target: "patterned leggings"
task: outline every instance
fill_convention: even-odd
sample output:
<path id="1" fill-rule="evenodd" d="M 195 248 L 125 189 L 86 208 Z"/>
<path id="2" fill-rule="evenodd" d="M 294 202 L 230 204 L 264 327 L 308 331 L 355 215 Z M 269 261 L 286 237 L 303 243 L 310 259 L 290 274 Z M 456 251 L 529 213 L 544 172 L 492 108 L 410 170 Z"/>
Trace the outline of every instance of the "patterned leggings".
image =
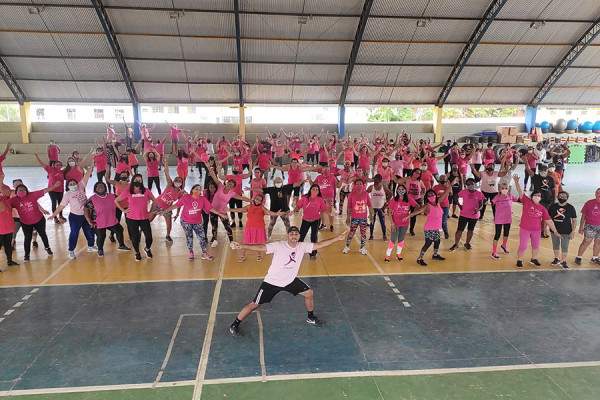
<path id="1" fill-rule="evenodd" d="M 350 230 L 347 239 L 346 243 L 346 247 L 349 247 L 352 239 L 358 227 L 360 226 L 361 242 L 360 248 L 364 248 L 366 240 L 367 220 L 366 218 L 360 219 L 353 218 L 351 221 Z"/>
<path id="2" fill-rule="evenodd" d="M 207 246 L 205 234 L 202 224 L 190 224 L 182 220 L 180 222 L 186 236 L 186 243 L 190 253 L 193 253 L 193 233 L 195 232 L 198 238 L 203 254 L 207 252 Z"/>
<path id="3" fill-rule="evenodd" d="M 215 240 L 217 237 L 217 230 L 218 220 L 220 219 L 227 233 L 228 238 L 231 243 L 233 240 L 232 230 L 230 226 L 229 219 L 227 218 L 223 218 L 215 214 L 211 213 L 210 215 L 210 219 L 212 227 L 212 236 Z"/>
<path id="4" fill-rule="evenodd" d="M 279 216 L 275 215 L 270 217 L 270 224 L 269 224 L 267 233 L 270 238 L 271 235 L 274 227 L 277 220 Z M 284 216 L 280 216 L 280 217 L 283 221 L 286 228 L 286 232 L 288 228 L 289 230 L 290 225 L 289 216 L 285 215 Z"/>
<path id="5" fill-rule="evenodd" d="M 338 214 L 341 215 L 342 215 L 344 202 L 345 198 L 349 195 L 349 192 L 346 192 L 342 190 L 340 191 L 339 200 L 339 209 Z"/>

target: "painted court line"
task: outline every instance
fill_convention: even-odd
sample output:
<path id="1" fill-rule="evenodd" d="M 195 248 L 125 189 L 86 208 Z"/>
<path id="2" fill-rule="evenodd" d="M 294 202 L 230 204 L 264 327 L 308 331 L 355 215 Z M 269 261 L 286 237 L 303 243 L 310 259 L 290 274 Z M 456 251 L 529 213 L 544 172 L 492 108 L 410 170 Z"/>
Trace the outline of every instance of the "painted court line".
<path id="1" fill-rule="evenodd" d="M 38 292 L 39 290 L 39 288 L 35 288 L 31 290 L 30 293 L 33 294 Z"/>
<path id="2" fill-rule="evenodd" d="M 14 309 L 11 309 L 7 310 L 4 314 L 4 316 L 7 316 L 13 313 L 14 311 Z"/>
<path id="3" fill-rule="evenodd" d="M 259 340 L 260 358 L 261 370 L 262 382 L 266 382 L 266 367 L 264 353 L 264 333 L 262 320 L 260 312 L 261 311 L 257 311 L 257 315 L 259 328 Z"/>
<path id="4" fill-rule="evenodd" d="M 58 267 L 56 271 L 49 275 L 45 280 L 40 283 L 40 285 L 44 285 L 57 275 L 57 274 L 61 272 L 63 268 L 67 266 L 70 262 L 74 260 L 69 258 L 62 264 Z M 80 253 L 82 253 L 86 248 L 87 250 L 87 243 L 86 246 L 82 247 L 80 250 L 75 253 L 77 257 Z"/>
<path id="5" fill-rule="evenodd" d="M 406 307 L 411 307 L 410 303 L 405 301 L 404 303 L 403 301 L 403 305 Z"/>
<path id="6" fill-rule="evenodd" d="M 31 296 L 32 295 L 27 295 L 22 298 L 23 302 L 24 301 L 28 300 Z"/>
<path id="7" fill-rule="evenodd" d="M 4 321 L 4 318 L 0 318 L 0 322 Z"/>
<path id="8" fill-rule="evenodd" d="M 217 282 L 216 282 L 208 321 L 200 359 L 196 378 L 194 386 L 193 400 L 200 400 L 202 393 L 202 387 L 204 383 L 212 339 L 217 313 L 218 303 L 223 280 L 225 266 L 225 262 L 229 245 L 223 246 Z"/>
<path id="9" fill-rule="evenodd" d="M 177 322 L 176 326 L 173 332 L 171 340 L 168 347 L 166 355 L 160 370 L 154 382 L 152 387 L 156 387 L 156 386 L 160 381 L 165 370 L 171 354 L 175 340 L 177 335 L 184 316 L 180 315 Z"/>
<path id="10" fill-rule="evenodd" d="M 13 306 L 13 308 L 17 308 L 20 307 L 23 303 L 22 301 L 18 302 Z"/>

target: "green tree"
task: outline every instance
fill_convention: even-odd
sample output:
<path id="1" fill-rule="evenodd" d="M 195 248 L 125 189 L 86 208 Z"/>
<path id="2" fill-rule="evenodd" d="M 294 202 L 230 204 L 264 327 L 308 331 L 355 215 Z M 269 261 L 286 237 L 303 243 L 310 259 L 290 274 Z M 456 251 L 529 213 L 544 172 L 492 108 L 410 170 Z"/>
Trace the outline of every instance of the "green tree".
<path id="1" fill-rule="evenodd" d="M 20 113 L 18 105 L 8 104 L 0 104 L 0 122 L 20 122 Z"/>

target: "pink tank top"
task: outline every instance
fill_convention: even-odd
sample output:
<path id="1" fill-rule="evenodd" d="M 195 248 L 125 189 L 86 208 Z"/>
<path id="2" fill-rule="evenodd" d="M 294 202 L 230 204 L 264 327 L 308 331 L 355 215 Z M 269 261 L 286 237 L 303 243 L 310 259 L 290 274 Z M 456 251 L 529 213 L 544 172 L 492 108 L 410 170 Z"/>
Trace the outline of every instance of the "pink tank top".
<path id="1" fill-rule="evenodd" d="M 421 189 L 420 180 L 415 180 L 409 179 L 408 181 L 408 185 L 407 189 L 409 198 L 414 199 L 412 200 L 420 199 L 421 197 Z"/>
<path id="2" fill-rule="evenodd" d="M 297 169 L 293 169 L 290 165 L 290 167 L 288 171 L 288 184 L 290 184 L 298 182 L 302 180 L 302 176 L 303 174 L 299 167 Z"/>
<path id="3" fill-rule="evenodd" d="M 438 230 L 442 229 L 442 221 L 443 211 L 440 205 L 435 206 L 429 203 L 429 213 L 427 214 L 426 221 L 424 226 L 424 230 Z"/>

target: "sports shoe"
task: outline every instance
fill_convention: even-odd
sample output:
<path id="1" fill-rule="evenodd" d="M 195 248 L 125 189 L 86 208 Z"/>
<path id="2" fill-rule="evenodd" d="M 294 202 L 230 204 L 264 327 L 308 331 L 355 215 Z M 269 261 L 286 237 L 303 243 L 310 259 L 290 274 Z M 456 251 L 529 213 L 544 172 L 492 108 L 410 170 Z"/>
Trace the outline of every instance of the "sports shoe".
<path id="1" fill-rule="evenodd" d="M 150 249 L 144 248 L 144 251 L 147 257 L 148 258 L 152 258 L 153 256 L 153 255 Z"/>
<path id="2" fill-rule="evenodd" d="M 111 243 L 115 243 L 116 241 L 116 240 L 113 234 L 112 233 L 109 237 L 109 239 Z"/>
<path id="3" fill-rule="evenodd" d="M 135 253 L 135 259 L 136 261 L 140 261 L 142 260 L 141 255 L 140 253 Z"/>
<path id="4" fill-rule="evenodd" d="M 201 259 L 204 260 L 214 260 L 214 257 L 211 255 L 207 253 L 205 253 L 201 255 Z"/>
<path id="5" fill-rule="evenodd" d="M 581 265 L 582 261 L 581 257 L 576 257 L 575 260 L 576 265 Z"/>
<path id="6" fill-rule="evenodd" d="M 510 254 L 509 250 L 503 245 L 500 246 L 500 247 L 502 251 L 506 254 Z"/>
<path id="7" fill-rule="evenodd" d="M 594 258 L 592 258 L 591 261 L 592 262 L 598 265 L 600 265 L 600 258 L 598 257 Z"/>
<path id="8" fill-rule="evenodd" d="M 449 250 L 452 252 L 456 251 L 458 249 L 458 245 L 456 244 L 454 244 Z"/>
<path id="9" fill-rule="evenodd" d="M 310 260 L 316 260 L 316 254 L 310 254 Z"/>
<path id="10" fill-rule="evenodd" d="M 560 265 L 561 265 L 563 269 L 569 269 L 569 267 L 566 262 L 567 261 L 562 261 Z"/>
<path id="11" fill-rule="evenodd" d="M 397 260 L 400 262 L 404 261 L 402 260 L 404 259 L 400 256 L 397 256 Z"/>
<path id="12" fill-rule="evenodd" d="M 215 240 L 211 242 L 211 247 L 214 248 L 218 246 L 218 242 L 219 241 Z"/>
<path id="13" fill-rule="evenodd" d="M 553 261 L 552 260 L 551 265 L 556 266 L 561 265 L 561 260 L 559 260 L 559 259 L 555 257 Z"/>
<path id="14" fill-rule="evenodd" d="M 444 232 L 444 238 L 447 239 L 449 238 L 449 233 L 448 232 Z"/>
<path id="15" fill-rule="evenodd" d="M 537 259 L 531 259 L 530 261 L 530 265 L 531 264 L 537 267 L 540 267 L 541 265 Z"/>
<path id="16" fill-rule="evenodd" d="M 417 261 L 417 265 L 418 264 L 422 266 L 427 266 L 427 262 L 426 264 L 423 259 L 417 259 L 416 263 Z"/>
<path id="17" fill-rule="evenodd" d="M 320 227 L 319 225 L 318 230 L 322 230 L 322 229 L 326 228 L 326 225 L 322 224 L 320 224 Z"/>
<path id="18" fill-rule="evenodd" d="M 367 253 L 366 249 L 364 247 L 359 249 L 359 253 L 363 255 L 366 255 Z"/>
<path id="19" fill-rule="evenodd" d="M 491 254 L 491 257 L 495 260 L 500 260 L 501 258 L 501 257 L 494 253 L 495 254 Z"/>
<path id="20" fill-rule="evenodd" d="M 391 256 L 386 256 L 384 260 L 385 263 L 389 263 L 390 257 Z"/>
<path id="21" fill-rule="evenodd" d="M 68 258 L 72 259 L 76 259 L 76 256 L 74 251 L 69 251 L 68 254 Z"/>
<path id="22" fill-rule="evenodd" d="M 104 251 L 102 250 L 98 250 L 98 257 L 104 257 Z"/>
<path id="23" fill-rule="evenodd" d="M 465 243 L 464 248 L 465 246 L 465 249 L 470 251 L 471 249 L 472 251 L 472 247 L 469 243 Z"/>
<path id="24" fill-rule="evenodd" d="M 97 252 L 98 250 L 97 246 L 88 246 L 87 248 L 87 252 Z"/>
<path id="25" fill-rule="evenodd" d="M 347 245 L 343 250 L 344 255 L 345 254 L 349 253 L 350 249 Z"/>
<path id="26" fill-rule="evenodd" d="M 333 232 L 334 230 L 334 226 L 332 225 L 331 224 L 329 228 L 330 232 Z"/>
<path id="27" fill-rule="evenodd" d="M 386 242 L 388 241 L 387 235 L 386 237 L 385 234 L 382 238 L 383 241 Z"/>
<path id="28" fill-rule="evenodd" d="M 189 255 L 189 260 L 192 261 L 195 259 L 195 256 L 193 252 L 190 252 Z"/>
<path id="29" fill-rule="evenodd" d="M 241 228 L 243 227 L 243 223 L 240 221 L 239 220 L 238 227 Z"/>
<path id="30" fill-rule="evenodd" d="M 25 255 L 23 259 L 24 262 L 28 262 L 30 261 L 30 257 L 29 255 Z"/>
<path id="31" fill-rule="evenodd" d="M 412 230 L 409 232 L 411 236 L 415 236 L 415 232 Z"/>
<path id="32" fill-rule="evenodd" d="M 374 239 L 373 235 L 372 237 L 371 235 L 368 239 L 369 241 L 373 241 Z"/>
<path id="33" fill-rule="evenodd" d="M 452 216 L 450 217 L 455 218 L 459 218 L 456 214 L 452 214 Z"/>
<path id="34" fill-rule="evenodd" d="M 171 237 L 170 236 L 166 236 L 165 239 L 165 241 L 169 243 L 173 243 L 173 241 Z"/>
<path id="35" fill-rule="evenodd" d="M 129 251 L 132 249 L 126 246 L 120 246 L 119 245 L 118 250 L 123 251 Z"/>
<path id="36" fill-rule="evenodd" d="M 434 254 L 432 258 L 433 260 L 444 261 L 445 259 L 445 258 L 438 254 Z"/>
<path id="37" fill-rule="evenodd" d="M 314 316 L 312 318 L 308 317 L 307 318 L 306 322 L 315 326 L 320 327 L 324 326 L 324 322 L 319 319 L 316 315 L 312 315 Z"/>
<path id="38" fill-rule="evenodd" d="M 53 253 L 50 247 L 49 247 L 45 248 L 45 249 L 48 255 L 53 255 Z"/>
<path id="39" fill-rule="evenodd" d="M 232 335 L 233 336 L 237 338 L 241 338 L 243 335 L 240 331 L 238 326 L 234 324 L 231 324 L 229 330 Z"/>
<path id="40" fill-rule="evenodd" d="M 518 260 L 516 263 L 516 267 L 519 268 L 523 268 L 523 265 L 521 260 Z"/>
<path id="41" fill-rule="evenodd" d="M 235 250 L 235 246 L 232 241 L 229 245 L 229 247 L 233 250 Z"/>
<path id="42" fill-rule="evenodd" d="M 12 260 L 11 260 L 7 262 L 7 265 L 10 266 L 19 266 L 20 264 Z"/>
<path id="43" fill-rule="evenodd" d="M 38 246 L 39 246 L 37 241 L 33 241 L 32 244 L 32 245 L 34 248 L 38 248 Z"/>

